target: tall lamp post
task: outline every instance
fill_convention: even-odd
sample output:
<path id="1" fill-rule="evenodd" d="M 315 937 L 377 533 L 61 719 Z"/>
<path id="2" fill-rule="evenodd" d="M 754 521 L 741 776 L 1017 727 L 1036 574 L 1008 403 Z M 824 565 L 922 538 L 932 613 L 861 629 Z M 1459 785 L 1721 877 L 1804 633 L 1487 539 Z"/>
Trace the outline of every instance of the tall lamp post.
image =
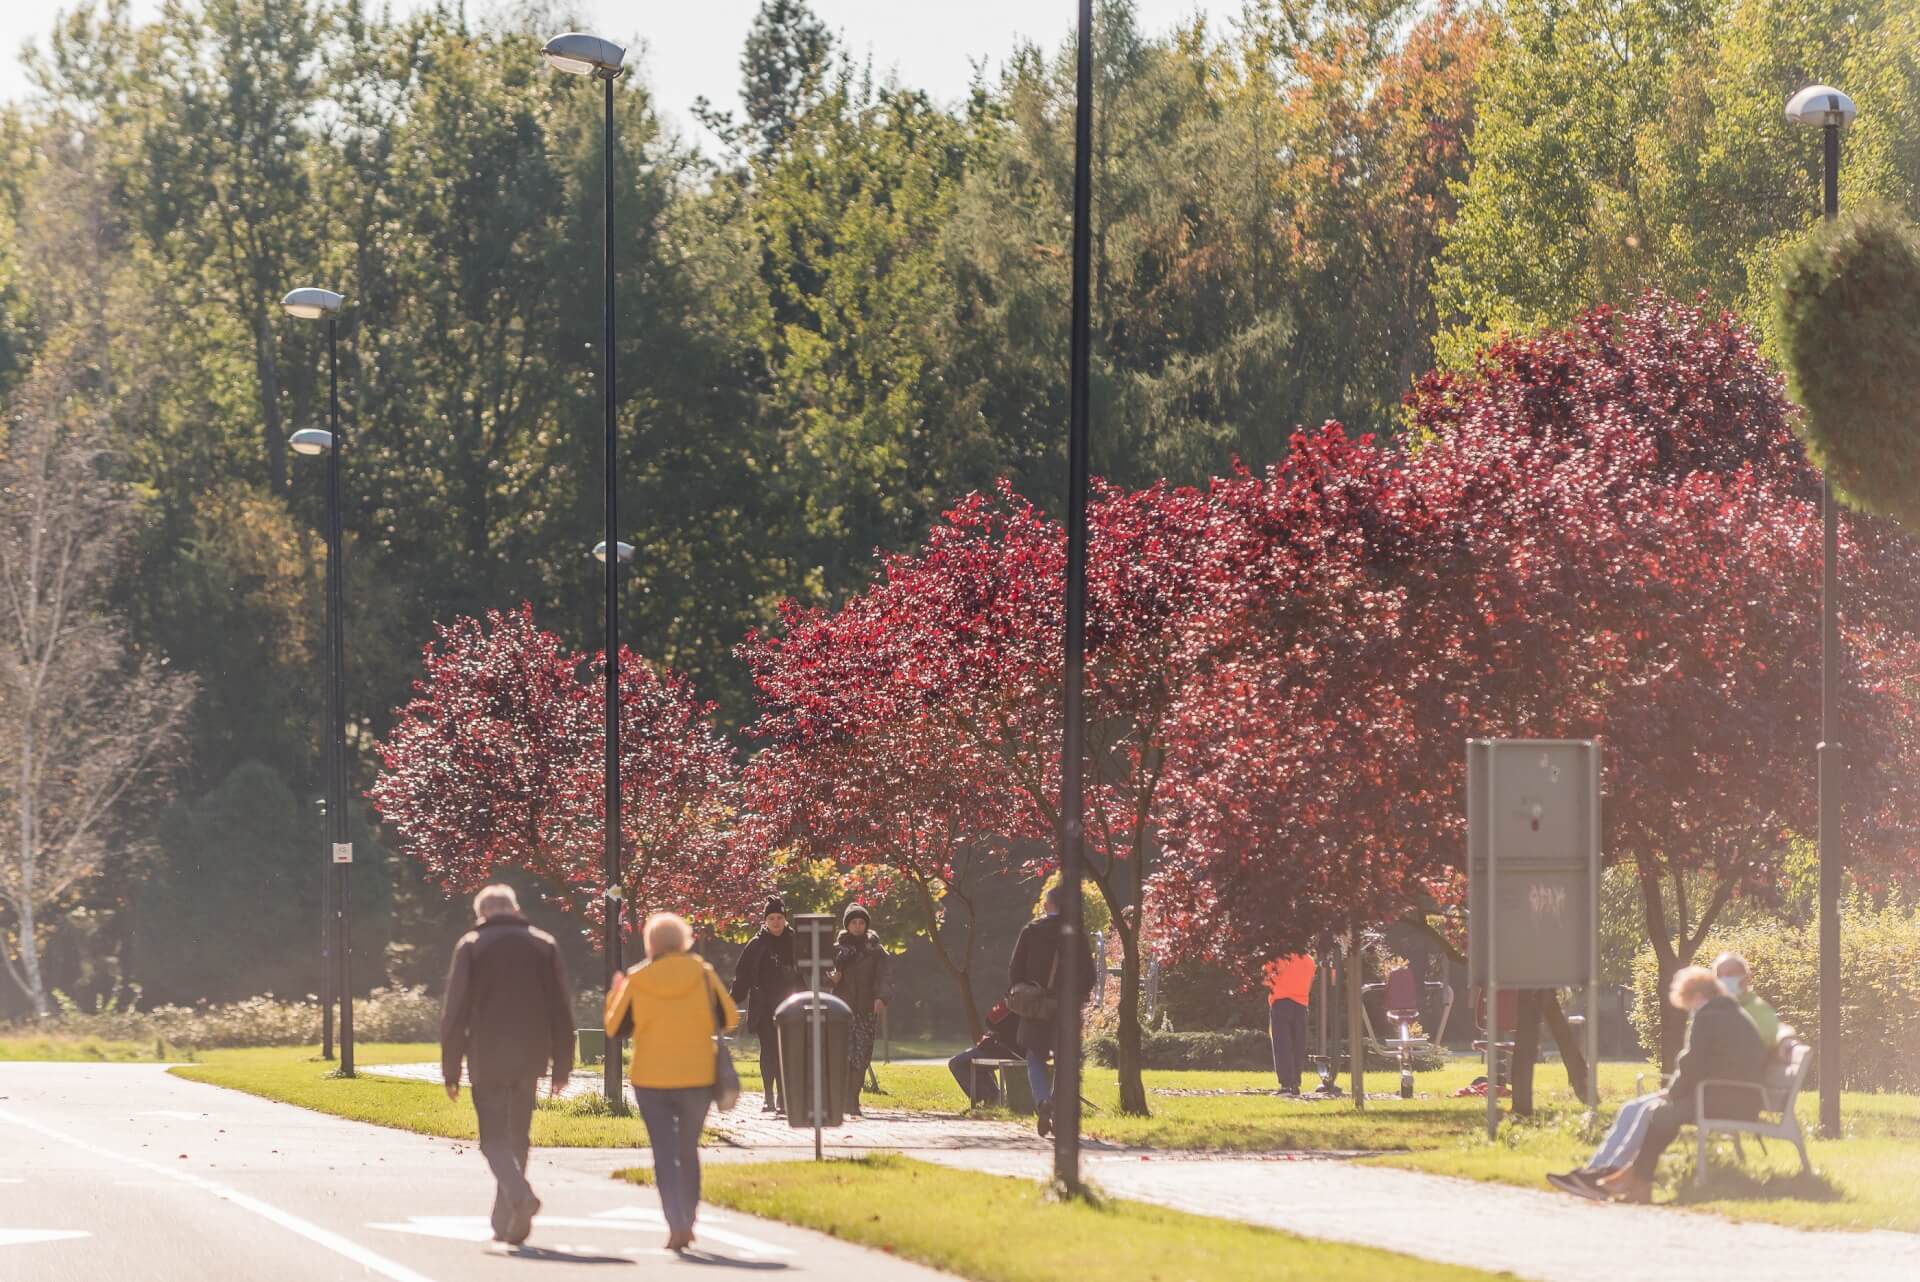
<path id="1" fill-rule="evenodd" d="M 599 77 L 604 89 L 603 168 L 604 231 L 603 346 L 604 515 L 605 538 L 598 552 L 604 565 L 605 663 L 604 739 L 605 878 L 604 947 L 608 991 L 621 968 L 622 877 L 619 841 L 621 818 L 619 779 L 619 694 L 618 567 L 624 556 L 605 557 L 604 547 L 617 544 L 617 482 L 615 404 L 614 85 L 623 68 L 625 47 L 599 36 L 571 31 L 551 38 L 542 53 L 561 72 Z M 603 1087 L 608 1103 L 618 1108 L 625 1103 L 621 1083 L 622 1046 L 618 1039 L 607 1040 Z"/>
<path id="2" fill-rule="evenodd" d="M 327 795 L 326 809 L 332 881 L 335 975 L 334 989 L 340 1001 L 338 1074 L 351 1078 L 355 1072 L 350 971 L 350 926 L 348 902 L 352 849 L 347 829 L 344 670 L 344 623 L 340 461 L 346 443 L 340 429 L 337 381 L 337 315 L 343 302 L 343 295 L 324 289 L 303 286 L 288 293 L 281 302 L 287 313 L 302 319 L 324 319 L 327 324 L 329 371 L 329 429 L 303 429 L 292 434 L 289 444 L 297 454 L 327 457 L 327 597 L 329 680 L 328 740 L 325 748 Z"/>
<path id="3" fill-rule="evenodd" d="M 1084 927 L 1082 885 L 1083 851 L 1084 655 L 1090 431 L 1089 372 L 1090 211 L 1092 92 L 1092 0 L 1080 0 L 1078 17 L 1071 290 L 1069 478 L 1064 655 L 1064 723 L 1059 844 L 1064 921 L 1059 951 L 1055 1091 L 1055 1183 L 1075 1195 L 1080 1192 L 1081 1069 L 1080 976 Z"/>
<path id="4" fill-rule="evenodd" d="M 1840 931 L 1838 903 L 1845 852 L 1841 821 L 1845 765 L 1837 718 L 1839 687 L 1837 609 L 1838 509 L 1830 482 L 1823 479 L 1823 538 L 1821 630 L 1821 739 L 1817 747 L 1818 794 L 1819 916 L 1820 1128 L 1829 1138 L 1841 1134 Z M 1794 94 L 1784 113 L 1793 124 L 1823 131 L 1823 212 L 1829 222 L 1838 216 L 1838 178 L 1841 132 L 1856 116 L 1855 104 L 1846 94 L 1827 86 L 1814 84 Z"/>

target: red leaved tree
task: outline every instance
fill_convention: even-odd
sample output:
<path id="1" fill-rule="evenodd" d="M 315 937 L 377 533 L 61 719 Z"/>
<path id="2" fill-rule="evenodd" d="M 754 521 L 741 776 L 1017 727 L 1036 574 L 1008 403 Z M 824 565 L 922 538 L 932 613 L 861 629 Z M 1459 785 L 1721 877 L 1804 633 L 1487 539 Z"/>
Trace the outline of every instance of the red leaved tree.
<path id="1" fill-rule="evenodd" d="M 763 713 L 749 731 L 767 744 L 745 771 L 749 841 L 832 862 L 866 884 L 863 893 L 892 901 L 927 936 L 938 960 L 957 986 L 973 1037 L 984 1029 L 972 981 L 979 927 L 976 897 L 982 878 L 1006 872 L 1017 816 L 996 764 L 941 717 L 927 715 L 916 684 L 913 634 L 888 615 L 890 594 L 876 588 L 833 613 L 787 605 L 776 633 L 751 633 L 738 652 L 752 673 Z"/>
<path id="2" fill-rule="evenodd" d="M 423 653 L 425 671 L 381 750 L 383 769 L 369 795 L 405 850 L 448 892 L 472 892 L 506 866 L 538 876 L 555 906 L 601 920 L 604 840 L 602 656 L 573 654 L 534 623 L 530 605 L 443 625 Z M 751 855 L 724 839 L 738 802 L 734 752 L 712 724 L 712 705 L 697 699 L 683 678 L 661 674 L 623 650 L 621 686 L 622 890 L 637 915 L 667 907 L 704 921 L 736 921 L 747 911 L 759 879 Z"/>

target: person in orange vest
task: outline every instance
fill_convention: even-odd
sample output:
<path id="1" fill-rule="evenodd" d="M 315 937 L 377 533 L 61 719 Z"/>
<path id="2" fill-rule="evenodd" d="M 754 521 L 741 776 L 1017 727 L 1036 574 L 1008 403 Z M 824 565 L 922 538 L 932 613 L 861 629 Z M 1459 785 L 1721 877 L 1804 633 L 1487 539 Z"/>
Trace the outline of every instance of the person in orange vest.
<path id="1" fill-rule="evenodd" d="M 1282 1095 L 1299 1095 L 1306 1052 L 1306 1016 L 1316 965 L 1312 956 L 1303 953 L 1285 956 L 1268 962 L 1263 972 L 1269 996 L 1269 1025 L 1274 1067 Z"/>

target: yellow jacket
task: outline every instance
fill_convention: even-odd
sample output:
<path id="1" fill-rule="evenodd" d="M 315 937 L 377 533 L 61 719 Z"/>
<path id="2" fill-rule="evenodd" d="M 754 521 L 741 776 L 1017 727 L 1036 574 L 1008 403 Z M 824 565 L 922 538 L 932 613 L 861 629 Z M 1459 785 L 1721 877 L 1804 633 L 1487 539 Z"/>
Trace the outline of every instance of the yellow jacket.
<path id="1" fill-rule="evenodd" d="M 630 1080 L 636 1087 L 668 1089 L 714 1085 L 715 1074 L 714 1005 L 717 1000 L 727 1032 L 738 1027 L 738 1008 L 707 962 L 691 953 L 678 953 L 639 964 L 621 976 L 605 1002 L 604 1027 L 611 1038 L 631 1011 L 633 1019 Z"/>

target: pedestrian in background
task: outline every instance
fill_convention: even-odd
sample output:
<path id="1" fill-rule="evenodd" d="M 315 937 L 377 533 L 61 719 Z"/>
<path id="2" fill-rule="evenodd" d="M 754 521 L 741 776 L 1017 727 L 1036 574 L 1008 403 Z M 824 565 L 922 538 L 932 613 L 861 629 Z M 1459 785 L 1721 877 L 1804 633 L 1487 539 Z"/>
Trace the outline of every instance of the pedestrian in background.
<path id="1" fill-rule="evenodd" d="M 991 1071 L 983 1073 L 973 1067 L 975 1060 L 1018 1060 L 1024 1058 L 1017 1047 L 1018 1018 L 1003 1001 L 994 1005 L 985 1017 L 986 1031 L 972 1047 L 957 1054 L 948 1061 L 949 1070 L 973 1106 L 991 1106 L 999 1101 L 998 1079 Z"/>
<path id="2" fill-rule="evenodd" d="M 1299 952 L 1270 961 L 1263 970 L 1269 997 L 1269 1027 L 1273 1064 L 1282 1095 L 1299 1095 L 1305 1061 L 1307 1014 L 1317 964 L 1311 955 Z"/>
<path id="3" fill-rule="evenodd" d="M 609 1037 L 630 1036 L 633 1048 L 629 1079 L 652 1146 L 655 1184 L 669 1228 L 668 1249 L 678 1252 L 692 1244 L 701 1186 L 699 1142 L 716 1083 L 716 1037 L 738 1026 L 739 1010 L 709 963 L 691 952 L 692 930 L 684 919 L 672 913 L 656 913 L 643 929 L 647 960 L 627 971 L 607 997 L 603 1024 Z"/>
<path id="4" fill-rule="evenodd" d="M 495 1240 L 518 1246 L 525 1241 L 541 1205 L 526 1179 L 531 1121 L 540 1077 L 550 1075 L 549 1095 L 560 1095 L 573 1067 L 574 1039 L 572 998 L 563 960 L 552 936 L 532 926 L 521 914 L 514 889 L 500 883 L 482 888 L 473 902 L 477 925 L 456 944 L 447 984 L 441 1031 L 443 1081 L 450 1101 L 459 1099 L 464 1064 L 471 1083 L 481 1151 L 497 1180 L 491 1222 Z"/>
<path id="5" fill-rule="evenodd" d="M 856 903 L 849 906 L 843 916 L 843 928 L 836 941 L 832 992 L 848 1004 L 851 1012 L 848 1052 L 847 1116 L 862 1117 L 861 1096 L 878 1031 L 879 1017 L 893 997 L 892 960 L 877 936 L 871 932 L 868 910 Z"/>
<path id="6" fill-rule="evenodd" d="M 785 1094 L 781 1086 L 777 1036 L 774 1014 L 781 1002 L 799 988 L 794 936 L 789 930 L 783 901 L 778 895 L 768 898 L 763 915 L 763 924 L 743 950 L 729 994 L 738 1002 L 745 1001 L 745 1024 L 757 1036 L 764 1093 L 763 1113 L 780 1113 Z"/>
<path id="7" fill-rule="evenodd" d="M 1021 929 L 1009 966 L 1008 1006 L 1019 1015 L 1017 1040 L 1026 1060 L 1026 1067 L 1036 1106 L 1038 1133 L 1045 1138 L 1053 1129 L 1052 1080 L 1048 1062 L 1056 1044 L 1058 1027 L 1063 1018 L 1078 1018 L 1094 987 L 1093 956 L 1084 941 L 1076 1003 L 1070 1011 L 1061 1011 L 1055 998 L 1065 924 L 1062 912 L 1064 893 L 1056 884 L 1043 895 L 1043 915 Z"/>

